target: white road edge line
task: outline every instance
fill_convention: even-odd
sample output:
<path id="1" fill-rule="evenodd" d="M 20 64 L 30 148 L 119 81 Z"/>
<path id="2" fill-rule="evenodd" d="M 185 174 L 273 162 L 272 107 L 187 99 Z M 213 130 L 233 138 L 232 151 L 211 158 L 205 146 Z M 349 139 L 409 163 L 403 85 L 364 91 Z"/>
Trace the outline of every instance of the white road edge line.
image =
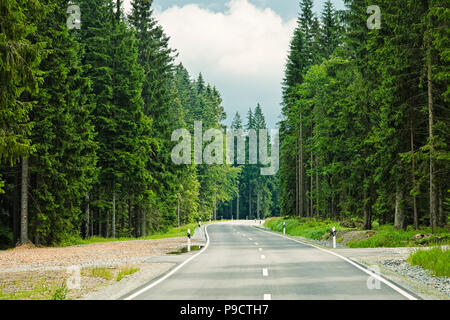
<path id="1" fill-rule="evenodd" d="M 200 255 L 208 248 L 210 241 L 209 236 L 207 230 L 208 225 L 206 225 L 204 230 L 207 238 L 207 241 L 204 248 L 199 252 L 188 259 L 176 267 L 171 271 L 167 274 L 158 280 L 152 283 L 146 287 L 140 290 L 124 299 L 125 300 L 131 300 L 147 291 L 165 280 L 171 276 L 179 270 L 185 265 Z"/>
<path id="2" fill-rule="evenodd" d="M 366 273 L 372 277 L 384 283 L 402 295 L 410 300 L 419 300 L 387 280 L 381 277 L 375 273 L 364 268 L 347 258 L 339 254 L 323 248 L 318 247 L 314 245 L 304 242 L 282 235 L 276 233 L 270 232 L 256 228 L 254 228 L 262 232 L 281 237 L 309 246 L 328 253 L 340 258 Z"/>
<path id="3" fill-rule="evenodd" d="M 264 300 L 271 300 L 271 294 L 264 294 Z"/>

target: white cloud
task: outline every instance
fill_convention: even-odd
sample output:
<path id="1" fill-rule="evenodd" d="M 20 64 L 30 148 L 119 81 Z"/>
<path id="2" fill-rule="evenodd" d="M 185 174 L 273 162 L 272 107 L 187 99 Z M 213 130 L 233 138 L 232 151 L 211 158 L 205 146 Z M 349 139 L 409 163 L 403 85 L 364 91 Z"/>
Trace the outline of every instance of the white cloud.
<path id="1" fill-rule="evenodd" d="M 270 8 L 262 9 L 250 3 L 246 0 L 230 0 L 227 5 L 228 9 L 224 12 L 214 12 L 200 7 L 196 4 L 190 4 L 180 7 L 176 5 L 164 11 L 156 10 L 155 14 L 157 19 L 170 39 L 170 46 L 178 50 L 179 54 L 178 60 L 183 63 L 194 77 L 201 71 L 209 82 L 216 85 L 223 94 L 225 108 L 231 118 L 237 110 L 244 116 L 249 108 L 256 106 L 256 102 L 261 102 L 266 113 L 270 124 L 274 126 L 280 109 L 279 104 L 281 100 L 281 85 L 289 44 L 295 25 L 296 21 L 283 21 L 281 17 Z M 126 2 L 125 7 L 130 8 Z"/>
<path id="2" fill-rule="evenodd" d="M 224 13 L 217 13 L 209 11 L 193 4 L 182 7 L 175 6 L 157 14 L 158 19 L 165 31 L 171 38 L 171 46 L 178 49 L 181 61 L 194 72 L 204 72 L 221 73 L 225 76 L 275 77 L 280 80 L 283 72 L 286 54 L 292 32 L 296 21 L 286 23 L 271 9 L 261 9 L 245 0 L 232 0 L 226 5 L 230 8 Z"/>

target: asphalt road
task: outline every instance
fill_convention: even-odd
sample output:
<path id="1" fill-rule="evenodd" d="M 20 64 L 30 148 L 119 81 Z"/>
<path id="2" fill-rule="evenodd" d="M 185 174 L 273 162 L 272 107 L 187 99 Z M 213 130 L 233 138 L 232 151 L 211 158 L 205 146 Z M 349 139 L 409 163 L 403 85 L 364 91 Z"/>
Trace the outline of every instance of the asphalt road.
<path id="1" fill-rule="evenodd" d="M 323 300 L 402 300 L 414 298 L 390 282 L 379 282 L 359 267 L 327 251 L 294 241 L 275 234 L 258 230 L 250 226 L 234 224 L 215 224 L 208 226 L 209 243 L 206 249 L 191 256 L 188 261 L 169 274 L 130 293 L 126 298 L 137 300 L 266 300 Z"/>

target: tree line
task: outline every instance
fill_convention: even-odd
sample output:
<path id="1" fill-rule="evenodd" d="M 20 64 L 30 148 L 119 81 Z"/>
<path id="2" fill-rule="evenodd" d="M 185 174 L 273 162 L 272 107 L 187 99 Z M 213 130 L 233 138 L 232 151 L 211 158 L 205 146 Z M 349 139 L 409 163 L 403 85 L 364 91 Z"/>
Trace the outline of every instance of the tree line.
<path id="1" fill-rule="evenodd" d="M 364 0 L 345 0 L 346 10 L 335 10 L 331 1 L 326 1 L 320 19 L 312 11 L 313 0 L 301 0 L 298 21 L 291 43 L 283 84 L 283 117 L 280 123 L 281 155 L 280 181 L 281 185 L 281 214 L 308 217 L 343 219 L 356 216 L 363 220 L 365 229 L 370 229 L 376 219 L 380 224 L 393 223 L 397 229 L 413 225 L 416 229 L 421 225 L 428 225 L 434 230 L 446 224 L 450 208 L 450 142 L 449 31 L 449 2 L 441 0 L 414 1 L 410 0 L 382 0 L 376 2 L 381 10 L 381 28 L 371 28 L 367 8 L 374 3 Z"/>
<path id="2" fill-rule="evenodd" d="M 194 121 L 202 121 L 205 127 L 225 130 L 222 121 L 226 118 L 219 90 L 206 82 L 201 74 L 194 81 L 182 64 L 175 65 L 176 51 L 169 47 L 168 38 L 152 13 L 152 0 L 133 0 L 131 13 L 125 14 L 122 8 L 122 0 L 1 0 L 0 6 L 0 243 L 2 247 L 31 242 L 42 245 L 71 244 L 80 237 L 140 237 L 200 219 L 207 220 L 223 202 L 228 202 L 236 197 L 241 169 L 230 165 L 174 165 L 171 160 L 171 150 L 177 143 L 171 140 L 172 131 L 181 128 L 192 130 Z M 81 15 L 68 22 L 72 5 L 79 6 Z"/>

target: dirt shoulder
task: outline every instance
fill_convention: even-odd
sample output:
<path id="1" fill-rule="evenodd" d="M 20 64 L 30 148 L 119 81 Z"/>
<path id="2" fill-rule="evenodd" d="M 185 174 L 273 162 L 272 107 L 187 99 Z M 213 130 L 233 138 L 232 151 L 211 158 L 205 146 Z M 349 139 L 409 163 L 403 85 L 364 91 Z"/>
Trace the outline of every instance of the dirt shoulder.
<path id="1" fill-rule="evenodd" d="M 39 248 L 28 245 L 0 252 L 0 299 L 78 299 L 82 298 L 95 299 L 116 299 L 137 287 L 166 272 L 186 257 L 185 255 L 175 256 L 170 253 L 186 246 L 186 237 L 162 239 L 99 243 L 59 248 Z M 78 272 L 80 282 L 75 288 L 66 287 Z M 131 274 L 126 274 L 131 270 Z"/>

